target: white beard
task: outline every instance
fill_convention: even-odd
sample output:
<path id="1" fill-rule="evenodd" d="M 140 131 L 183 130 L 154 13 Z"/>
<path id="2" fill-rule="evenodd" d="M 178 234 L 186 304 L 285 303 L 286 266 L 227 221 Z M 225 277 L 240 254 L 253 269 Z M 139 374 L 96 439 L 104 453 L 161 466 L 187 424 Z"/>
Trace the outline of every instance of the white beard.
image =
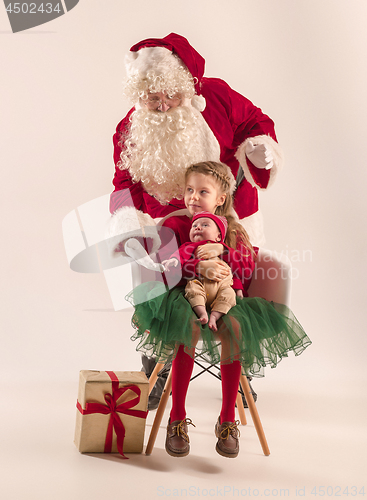
<path id="1" fill-rule="evenodd" d="M 190 106 L 180 106 L 165 112 L 152 111 L 146 108 L 138 109 L 131 116 L 131 126 L 122 146 L 121 160 L 118 165 L 120 169 L 128 169 L 134 182 L 141 182 L 147 192 L 155 197 L 162 203 L 167 203 L 174 198 L 183 199 L 185 170 L 192 164 L 202 161 L 219 161 L 220 151 L 218 142 L 200 112 Z"/>

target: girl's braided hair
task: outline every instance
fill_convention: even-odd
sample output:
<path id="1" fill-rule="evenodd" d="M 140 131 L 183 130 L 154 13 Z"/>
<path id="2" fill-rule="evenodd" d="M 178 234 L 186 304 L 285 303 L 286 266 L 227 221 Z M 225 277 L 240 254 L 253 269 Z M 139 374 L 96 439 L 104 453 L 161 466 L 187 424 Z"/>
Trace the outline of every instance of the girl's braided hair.
<path id="1" fill-rule="evenodd" d="M 222 162 L 206 161 L 189 166 L 185 173 L 185 183 L 189 176 L 194 173 L 212 176 L 219 188 L 220 194 L 226 194 L 224 205 L 216 207 L 215 214 L 226 217 L 228 224 L 228 228 L 225 240 L 225 244 L 234 249 L 240 250 L 241 246 L 237 247 L 239 242 L 245 247 L 242 251 L 242 254 L 246 249 L 253 254 L 254 252 L 247 233 L 241 224 L 239 223 L 238 218 L 233 208 L 233 195 L 236 185 L 234 177 L 229 167 Z"/>

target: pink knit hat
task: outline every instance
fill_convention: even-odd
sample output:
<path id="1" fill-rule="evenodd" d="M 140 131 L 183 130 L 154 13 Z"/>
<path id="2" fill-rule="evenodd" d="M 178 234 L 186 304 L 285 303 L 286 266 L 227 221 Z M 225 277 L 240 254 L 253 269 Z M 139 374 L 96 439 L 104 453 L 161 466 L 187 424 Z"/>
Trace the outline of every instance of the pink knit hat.
<path id="1" fill-rule="evenodd" d="M 223 242 L 225 238 L 228 226 L 228 223 L 226 218 L 225 217 L 216 215 L 206 211 L 200 211 L 202 212 L 198 212 L 193 215 L 192 222 L 200 218 L 209 218 L 213 220 L 215 222 L 219 229 L 221 234 L 221 242 Z"/>

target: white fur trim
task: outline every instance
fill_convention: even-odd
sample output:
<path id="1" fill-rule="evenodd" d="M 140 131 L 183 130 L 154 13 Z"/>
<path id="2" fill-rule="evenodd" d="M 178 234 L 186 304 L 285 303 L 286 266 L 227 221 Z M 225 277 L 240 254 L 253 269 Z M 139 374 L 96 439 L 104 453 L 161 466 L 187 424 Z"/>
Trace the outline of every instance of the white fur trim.
<path id="1" fill-rule="evenodd" d="M 259 209 L 258 211 L 248 217 L 238 220 L 244 228 L 248 234 L 251 244 L 254 246 L 260 247 L 264 245 L 265 241 L 264 231 L 263 224 L 263 218 L 262 214 Z"/>
<path id="2" fill-rule="evenodd" d="M 235 155 L 239 162 L 243 170 L 246 179 L 250 184 L 258 189 L 262 190 L 266 189 L 272 185 L 278 172 L 282 171 L 284 160 L 283 153 L 281 148 L 278 143 L 269 136 L 265 135 L 251 137 L 245 140 L 239 147 Z M 273 156 L 273 166 L 270 170 L 270 177 L 269 182 L 267 188 L 260 188 L 255 182 L 252 176 L 247 163 L 246 150 L 246 145 L 250 140 L 254 145 L 265 144 L 271 152 Z"/>
<path id="3" fill-rule="evenodd" d="M 125 65 L 128 78 L 138 74 L 142 79 L 146 78 L 148 72 L 153 70 L 157 74 L 163 74 L 170 73 L 181 67 L 185 67 L 179 58 L 175 57 L 170 50 L 163 47 L 145 47 L 136 52 L 129 52 L 125 57 Z"/>
<path id="4" fill-rule="evenodd" d="M 154 219 L 148 214 L 135 209 L 134 207 L 122 207 L 113 214 L 107 226 L 106 232 L 106 236 L 109 240 L 109 245 L 111 250 L 111 254 L 116 257 L 120 255 L 126 255 L 125 252 L 117 251 L 117 248 L 120 244 L 133 237 L 142 237 L 151 238 L 153 241 L 153 245 L 151 253 L 155 253 L 159 249 L 161 242 Z"/>

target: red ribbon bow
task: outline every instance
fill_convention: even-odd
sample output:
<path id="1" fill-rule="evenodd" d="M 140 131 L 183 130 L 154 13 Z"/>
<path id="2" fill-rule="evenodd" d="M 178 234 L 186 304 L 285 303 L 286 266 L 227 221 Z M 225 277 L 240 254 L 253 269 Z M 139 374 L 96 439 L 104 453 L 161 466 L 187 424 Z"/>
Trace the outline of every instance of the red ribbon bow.
<path id="1" fill-rule="evenodd" d="M 106 436 L 104 452 L 110 454 L 112 447 L 113 429 L 117 437 L 117 446 L 119 454 L 125 459 L 129 459 L 123 453 L 123 446 L 125 435 L 125 428 L 118 413 L 121 413 L 140 418 L 146 418 L 148 411 L 136 410 L 130 409 L 139 403 L 140 399 L 141 391 L 139 387 L 135 385 L 131 385 L 119 388 L 119 380 L 113 371 L 106 371 L 112 382 L 112 394 L 105 394 L 104 398 L 107 404 L 87 402 L 84 410 L 77 400 L 77 409 L 84 415 L 98 413 L 110 415 Z M 137 395 L 133 399 L 117 405 L 118 399 L 128 390 L 132 391 Z"/>

